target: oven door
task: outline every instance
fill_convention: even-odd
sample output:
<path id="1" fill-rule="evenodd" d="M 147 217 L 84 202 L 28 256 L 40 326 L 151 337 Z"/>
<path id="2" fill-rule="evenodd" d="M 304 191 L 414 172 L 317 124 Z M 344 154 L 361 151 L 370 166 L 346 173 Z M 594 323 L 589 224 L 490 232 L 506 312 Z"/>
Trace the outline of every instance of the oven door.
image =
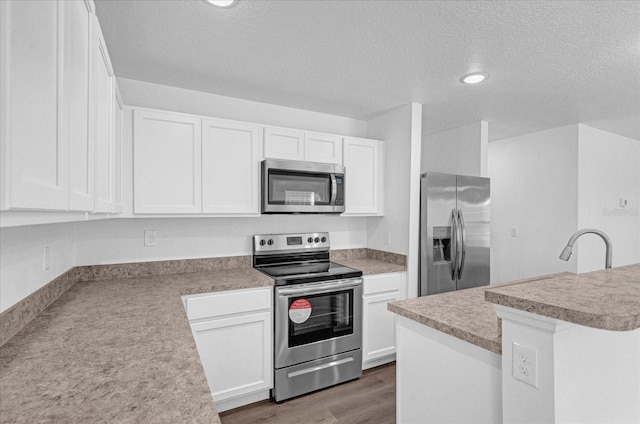
<path id="1" fill-rule="evenodd" d="M 303 284 L 275 288 L 275 368 L 280 368 L 360 348 L 362 343 L 362 277 L 343 280 Z"/>

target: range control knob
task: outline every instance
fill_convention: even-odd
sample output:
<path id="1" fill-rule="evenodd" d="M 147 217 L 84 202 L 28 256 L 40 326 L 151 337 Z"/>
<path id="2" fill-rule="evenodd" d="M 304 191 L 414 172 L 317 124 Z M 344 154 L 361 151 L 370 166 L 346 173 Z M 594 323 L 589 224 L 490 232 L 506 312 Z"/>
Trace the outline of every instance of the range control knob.
<path id="1" fill-rule="evenodd" d="M 327 241 L 327 238 L 326 237 L 322 237 L 321 239 L 321 243 L 322 241 L 323 243 Z"/>
<path id="2" fill-rule="evenodd" d="M 318 243 L 320 240 L 317 236 L 314 240 L 315 243 Z"/>
<path id="3" fill-rule="evenodd" d="M 308 243 L 312 243 L 313 242 L 313 238 L 311 237 L 310 236 L 307 240 Z"/>
<path id="4" fill-rule="evenodd" d="M 274 243 L 273 239 L 269 239 L 267 243 L 269 246 L 273 245 Z"/>
<path id="5" fill-rule="evenodd" d="M 260 246 L 264 246 L 266 243 L 267 242 L 263 239 L 261 240 L 260 240 L 259 244 Z"/>

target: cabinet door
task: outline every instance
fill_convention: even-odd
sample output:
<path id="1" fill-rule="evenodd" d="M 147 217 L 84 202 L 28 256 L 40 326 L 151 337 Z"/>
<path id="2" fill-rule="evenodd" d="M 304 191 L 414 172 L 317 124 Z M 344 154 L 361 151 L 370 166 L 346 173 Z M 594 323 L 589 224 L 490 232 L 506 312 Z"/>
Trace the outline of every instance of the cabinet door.
<path id="1" fill-rule="evenodd" d="M 202 322 L 191 323 L 192 330 L 208 383 L 215 402 L 222 401 L 261 390 L 266 390 L 272 387 L 273 360 L 272 351 L 272 320 L 270 311 Z"/>
<path id="2" fill-rule="evenodd" d="M 384 147 L 381 141 L 356 138 L 345 137 L 343 141 L 343 157 L 345 170 L 345 211 L 344 215 L 383 215 L 383 204 L 382 197 L 383 191 Z"/>
<path id="3" fill-rule="evenodd" d="M 395 342 L 395 327 L 394 314 L 387 310 L 387 303 L 394 301 L 401 300 L 402 298 L 400 290 L 380 294 L 368 295 L 363 296 L 363 364 L 372 361 L 395 354 L 396 349 Z"/>
<path id="4" fill-rule="evenodd" d="M 305 133 L 304 144 L 304 159 L 306 161 L 337 164 L 342 165 L 342 140 L 340 136 L 316 133 Z"/>
<path id="5" fill-rule="evenodd" d="M 63 108 L 60 113 L 63 121 L 61 126 L 69 146 L 69 209 L 76 211 L 92 211 L 94 207 L 94 161 L 93 136 L 89 134 L 89 65 L 90 27 L 92 12 L 90 3 L 85 1 L 66 1 L 61 2 L 64 6 L 64 34 L 63 38 L 64 54 L 63 66 L 64 70 L 63 79 Z"/>
<path id="6" fill-rule="evenodd" d="M 290 129 L 269 127 L 265 127 L 264 138 L 264 158 L 270 158 L 292 160 L 304 160 L 304 132 Z"/>
<path id="7" fill-rule="evenodd" d="M 123 117 L 123 105 L 119 90 L 116 84 L 114 92 L 114 99 L 113 103 L 114 109 L 114 120 L 113 124 L 114 138 L 114 161 L 113 170 L 114 174 L 113 178 L 114 190 L 114 213 L 122 213 L 124 208 L 123 167 L 123 157 L 124 157 L 122 125 Z"/>
<path id="8" fill-rule="evenodd" d="M 202 155 L 203 213 L 240 214 L 259 214 L 260 197 L 259 186 L 260 179 L 259 170 L 261 139 L 261 126 L 219 119 L 203 119 Z"/>
<path id="9" fill-rule="evenodd" d="M 201 118 L 174 113 L 158 111 L 134 110 L 134 213 L 201 213 Z"/>
<path id="10" fill-rule="evenodd" d="M 90 79 L 90 121 L 95 151 L 95 195 L 94 212 L 111 213 L 113 209 L 113 104 L 114 76 L 107 50 L 98 21 L 94 14 L 91 25 L 91 56 Z"/>
<path id="11" fill-rule="evenodd" d="M 0 1 L 0 105 L 0 124 L 3 164 L 2 209 L 22 209 L 65 210 L 68 206 L 68 155 L 66 141 L 58 135 L 59 80 L 61 76 L 59 69 L 61 62 L 58 41 L 61 37 L 62 27 L 62 2 L 46 1 Z"/>

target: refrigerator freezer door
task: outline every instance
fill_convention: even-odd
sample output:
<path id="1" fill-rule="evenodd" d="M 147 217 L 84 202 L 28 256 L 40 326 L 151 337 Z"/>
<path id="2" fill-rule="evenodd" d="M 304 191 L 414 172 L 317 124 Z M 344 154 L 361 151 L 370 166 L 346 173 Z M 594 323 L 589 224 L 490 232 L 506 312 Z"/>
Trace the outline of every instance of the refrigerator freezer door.
<path id="1" fill-rule="evenodd" d="M 489 284 L 490 280 L 490 178 L 462 176 L 458 175 L 457 180 L 457 206 L 460 215 L 459 224 L 461 224 L 463 244 L 460 249 L 462 253 L 458 263 L 458 274 L 457 290 Z"/>
<path id="2" fill-rule="evenodd" d="M 451 291 L 456 289 L 456 283 L 452 275 L 452 271 L 455 266 L 455 254 L 456 250 L 455 239 L 455 229 L 452 211 L 456 210 L 456 175 L 429 173 L 421 179 L 420 264 L 419 296 Z"/>

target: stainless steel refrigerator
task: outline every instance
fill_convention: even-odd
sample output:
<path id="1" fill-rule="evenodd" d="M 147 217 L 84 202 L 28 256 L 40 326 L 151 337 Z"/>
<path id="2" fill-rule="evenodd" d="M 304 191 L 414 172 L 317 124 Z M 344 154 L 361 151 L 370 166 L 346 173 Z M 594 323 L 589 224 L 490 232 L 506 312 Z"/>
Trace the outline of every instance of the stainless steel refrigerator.
<path id="1" fill-rule="evenodd" d="M 420 261 L 419 295 L 423 296 L 485 285 L 490 283 L 490 179 L 486 178 L 436 173 L 424 173 L 421 178 Z"/>

